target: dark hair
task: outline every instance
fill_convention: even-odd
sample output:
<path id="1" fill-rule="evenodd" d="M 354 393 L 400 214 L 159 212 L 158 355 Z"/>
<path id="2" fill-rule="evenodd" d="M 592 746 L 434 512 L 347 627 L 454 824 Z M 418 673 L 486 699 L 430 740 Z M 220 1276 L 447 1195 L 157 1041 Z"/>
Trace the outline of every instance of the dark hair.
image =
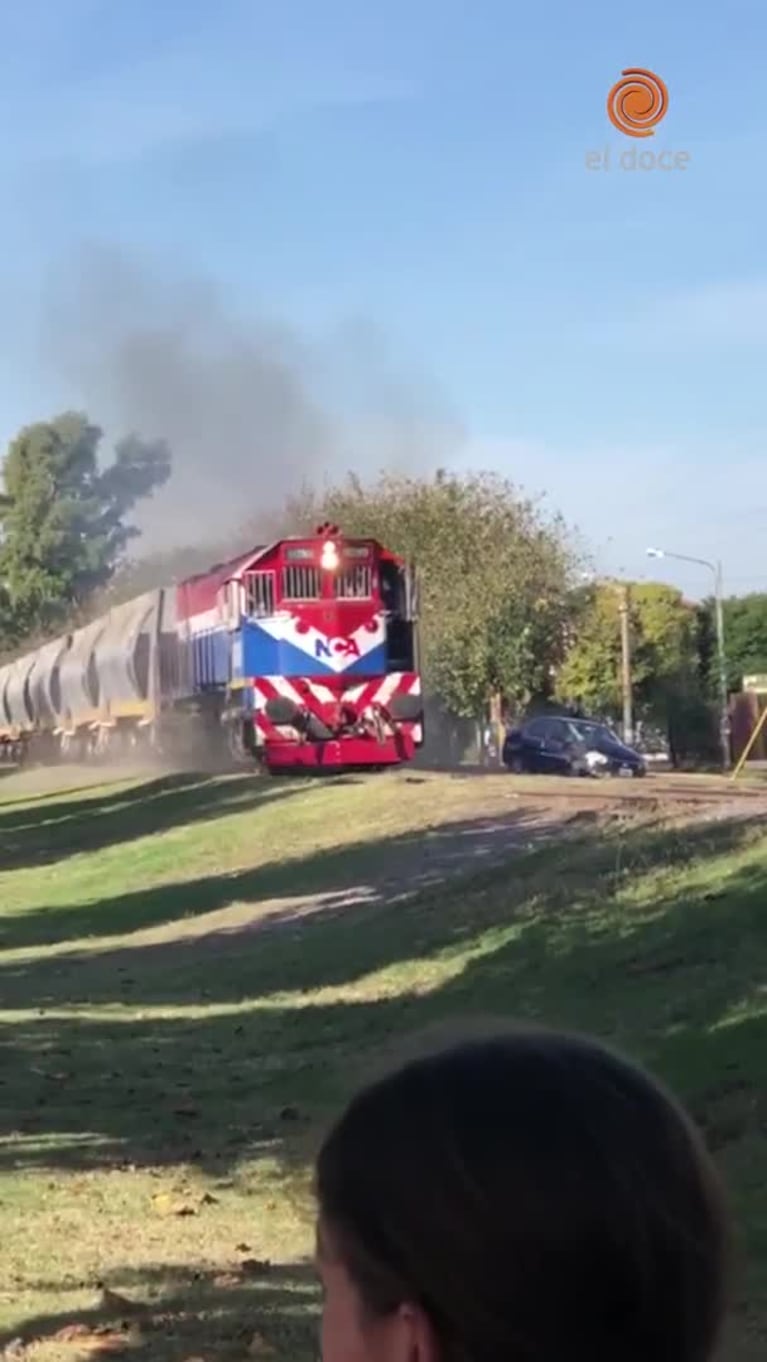
<path id="1" fill-rule="evenodd" d="M 636 1067 L 591 1040 L 555 1033 L 527 1031 L 469 1042 L 412 1062 L 358 1094 L 324 1142 L 316 1165 L 320 1221 L 361 1295 L 364 1308 L 379 1318 L 406 1302 L 420 1305 L 430 1318 L 446 1362 L 704 1362 L 714 1350 L 725 1309 L 726 1215 L 717 1174 L 692 1124 L 662 1087 Z"/>

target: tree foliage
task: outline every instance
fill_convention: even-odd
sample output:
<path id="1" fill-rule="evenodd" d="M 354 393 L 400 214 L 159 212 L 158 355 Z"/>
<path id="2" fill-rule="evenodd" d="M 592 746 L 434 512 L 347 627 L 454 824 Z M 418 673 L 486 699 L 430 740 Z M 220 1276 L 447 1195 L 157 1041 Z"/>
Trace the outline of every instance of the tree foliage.
<path id="1" fill-rule="evenodd" d="M 667 718 L 679 694 L 696 692 L 698 688 L 698 668 L 696 612 L 678 589 L 662 584 L 637 584 L 630 589 L 633 611 L 632 622 L 635 630 L 632 660 L 632 672 L 636 682 L 638 703 L 657 718 Z"/>
<path id="2" fill-rule="evenodd" d="M 752 593 L 744 596 L 727 598 L 723 603 L 723 613 L 728 683 L 729 691 L 740 690 L 744 676 L 767 673 L 767 593 Z M 701 666 L 709 694 L 716 695 L 718 683 L 718 668 L 714 602 L 708 599 L 699 610 L 699 624 Z"/>
<path id="3" fill-rule="evenodd" d="M 47 629 L 83 605 L 92 594 L 107 585 L 121 561 L 128 543 L 138 532 L 126 518 L 137 503 L 167 481 L 170 474 L 170 454 L 164 442 L 143 440 L 133 434 L 117 443 L 112 462 L 101 467 L 98 456 L 103 433 L 81 413 L 68 412 L 52 420 L 25 427 L 11 443 L 3 467 L 5 497 L 0 502 L 0 575 L 6 594 L 6 631 L 20 639 Z"/>
<path id="4" fill-rule="evenodd" d="M 482 716 L 493 691 L 519 702 L 547 685 L 550 670 L 561 655 L 576 550 L 561 519 L 545 520 L 533 503 L 520 497 L 510 482 L 490 474 L 455 476 L 440 472 L 430 480 L 385 473 L 369 486 L 355 476 L 319 495 L 307 490 L 291 504 L 289 517 L 293 530 L 309 531 L 322 521 L 331 520 L 347 534 L 372 536 L 415 562 L 419 571 L 423 660 L 426 681 L 455 715 L 471 718 Z"/>
<path id="5" fill-rule="evenodd" d="M 635 583 L 629 586 L 629 624 L 633 689 L 636 708 L 657 721 L 667 722 L 680 694 L 698 692 L 697 615 L 675 588 L 660 584 Z M 556 693 L 560 699 L 578 703 L 585 709 L 597 713 L 619 713 L 621 705 L 621 655 L 620 592 L 618 583 L 600 583 L 581 594 L 572 641 L 556 680 Z"/>
<path id="6" fill-rule="evenodd" d="M 620 660 L 621 652 L 618 589 L 611 585 L 600 585 L 579 591 L 573 598 L 574 615 L 570 642 L 561 665 L 558 669 L 554 688 L 556 697 L 566 703 L 573 703 L 591 713 L 617 713 L 620 703 Z"/>

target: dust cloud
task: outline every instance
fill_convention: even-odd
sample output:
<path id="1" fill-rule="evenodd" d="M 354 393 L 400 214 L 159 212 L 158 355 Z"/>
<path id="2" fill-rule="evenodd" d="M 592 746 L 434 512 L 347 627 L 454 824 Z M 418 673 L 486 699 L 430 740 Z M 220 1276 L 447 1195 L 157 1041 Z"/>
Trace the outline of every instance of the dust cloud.
<path id="1" fill-rule="evenodd" d="M 374 325 L 357 319 L 341 324 L 333 335 L 314 342 L 286 324 L 239 313 L 222 291 L 206 278 L 183 278 L 114 246 L 87 245 L 61 263 L 51 277 L 44 296 L 41 333 L 44 363 L 77 405 L 104 428 L 110 443 L 132 429 L 146 438 L 165 438 L 171 446 L 175 468 L 169 484 L 136 512 L 142 536 L 134 552 L 141 554 L 237 539 L 240 526 L 273 525 L 285 498 L 306 483 L 316 486 L 353 470 L 364 479 L 388 468 L 424 473 L 450 461 L 464 440 L 461 427 L 429 380 L 399 373 Z"/>

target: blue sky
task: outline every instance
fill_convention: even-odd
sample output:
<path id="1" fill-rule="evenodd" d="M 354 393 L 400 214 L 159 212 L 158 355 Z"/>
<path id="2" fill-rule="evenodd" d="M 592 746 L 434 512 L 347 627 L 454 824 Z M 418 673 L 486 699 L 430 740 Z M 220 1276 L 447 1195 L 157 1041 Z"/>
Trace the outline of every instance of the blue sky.
<path id="1" fill-rule="evenodd" d="M 90 321 L 57 323 L 48 302 L 84 246 L 115 248 L 163 273 L 210 281 L 241 319 L 269 317 L 320 349 L 366 337 L 380 371 L 396 370 L 398 390 L 462 427 L 462 441 L 445 444 L 455 466 L 494 467 L 546 499 L 587 534 L 601 568 L 657 577 L 643 550 L 651 543 L 707 558 L 722 556 L 729 590 L 767 589 L 765 454 L 767 447 L 767 201 L 762 160 L 767 138 L 763 69 L 767 16 L 762 0 L 723 6 L 652 1 L 637 9 L 596 1 L 520 5 L 508 0 L 216 0 L 29 0 L 4 9 L 4 45 L 0 54 L 1 176 L 0 254 L 5 327 L 0 379 L 0 439 L 9 439 L 19 424 L 87 399 L 92 416 L 109 424 L 111 398 L 61 357 Z M 670 87 L 669 114 L 645 146 L 689 152 L 684 171 L 621 172 L 613 163 L 634 142 L 613 130 L 605 111 L 606 92 L 625 66 L 655 69 Z M 667 576 L 695 595 L 708 588 L 701 571 L 668 563 Z M 586 154 L 609 146 L 614 160 L 608 172 L 587 170 Z"/>

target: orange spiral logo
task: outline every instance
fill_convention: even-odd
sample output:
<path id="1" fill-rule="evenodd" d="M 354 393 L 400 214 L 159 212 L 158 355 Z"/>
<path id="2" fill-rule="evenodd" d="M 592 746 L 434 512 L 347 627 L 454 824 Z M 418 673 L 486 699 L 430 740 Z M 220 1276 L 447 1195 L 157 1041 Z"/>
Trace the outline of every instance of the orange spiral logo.
<path id="1" fill-rule="evenodd" d="M 646 137 L 654 134 L 654 127 L 666 116 L 669 101 L 667 88 L 663 80 L 652 72 L 643 68 L 628 68 L 621 73 L 621 79 L 610 88 L 607 100 L 607 112 L 612 123 L 620 132 L 633 137 Z"/>

